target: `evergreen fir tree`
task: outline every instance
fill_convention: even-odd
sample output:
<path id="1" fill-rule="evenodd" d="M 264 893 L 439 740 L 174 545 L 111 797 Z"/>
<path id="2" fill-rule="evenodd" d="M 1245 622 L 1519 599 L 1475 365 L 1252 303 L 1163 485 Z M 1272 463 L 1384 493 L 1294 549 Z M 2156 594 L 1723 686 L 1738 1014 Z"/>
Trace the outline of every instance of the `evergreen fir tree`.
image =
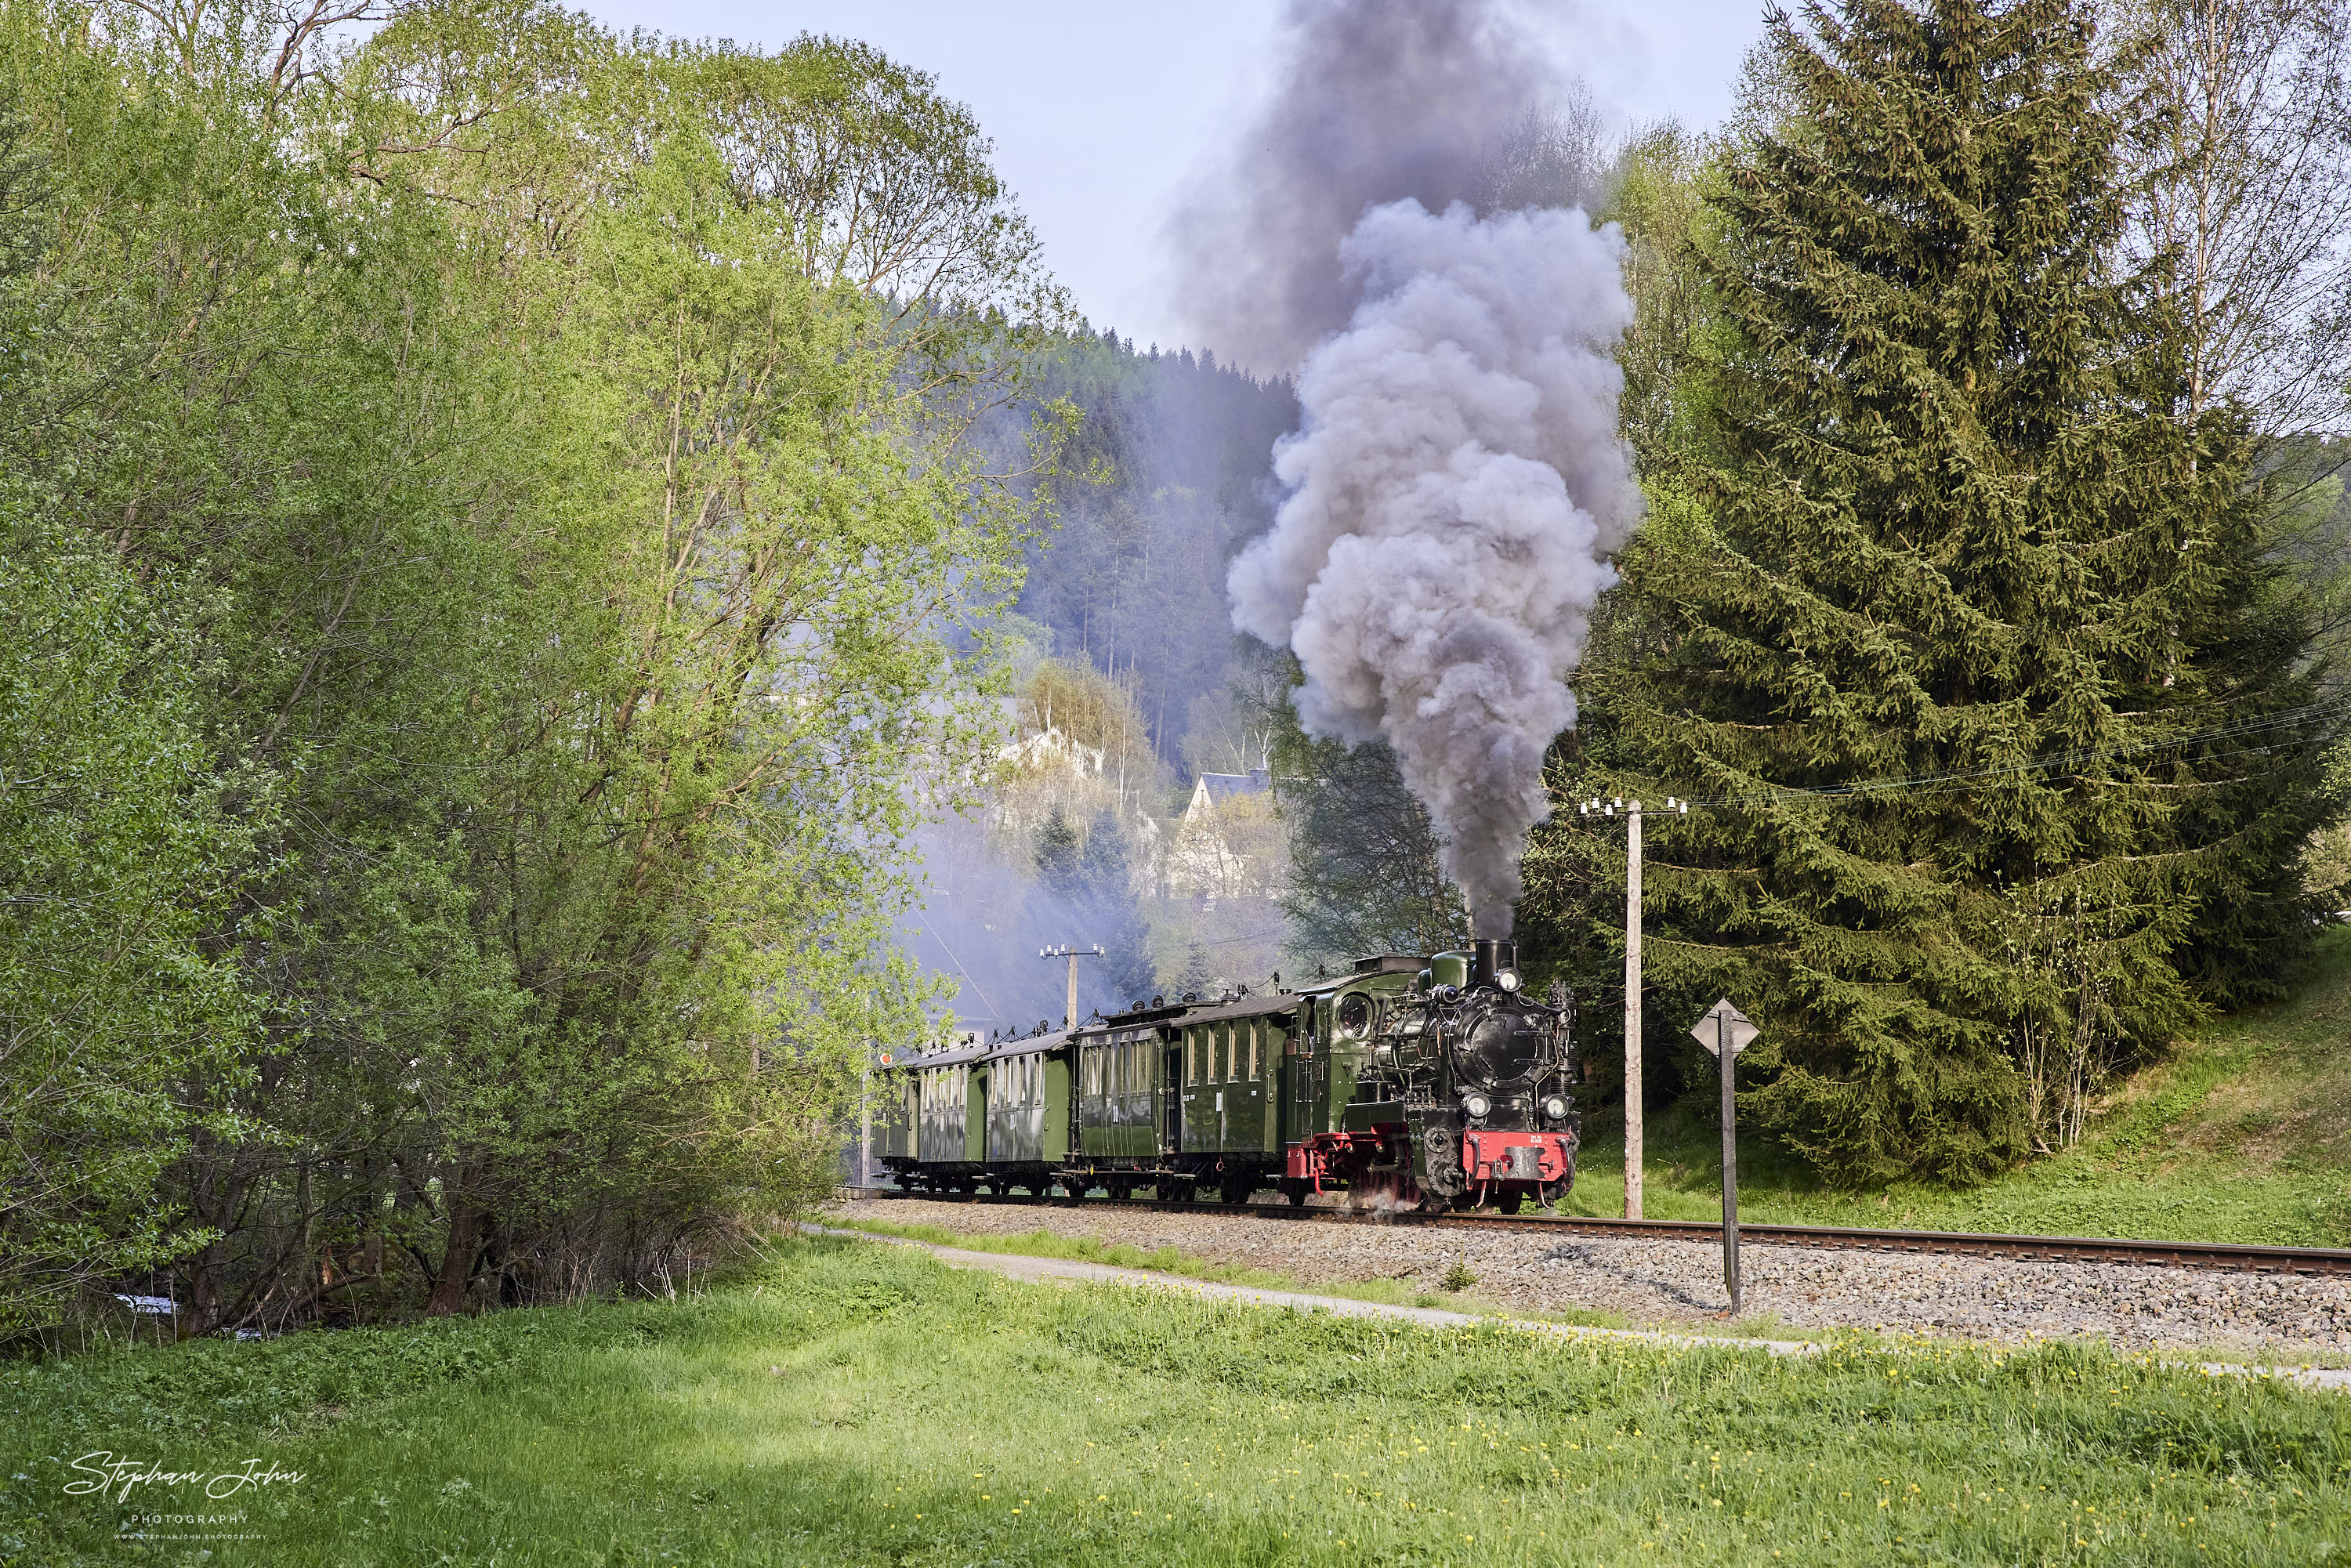
<path id="1" fill-rule="evenodd" d="M 1058 806 L 1040 830 L 1035 859 L 1040 882 L 1047 890 L 1066 902 L 1083 928 L 1071 933 L 1065 940 L 1080 944 L 1099 943 L 1105 951 L 1091 978 L 1110 992 L 1115 1007 L 1153 993 L 1155 975 L 1146 930 L 1131 887 L 1130 860 L 1124 837 L 1113 813 L 1105 810 L 1096 814 L 1082 839 Z"/>
<path id="2" fill-rule="evenodd" d="M 1260 716 L 1270 738 L 1269 760 L 1289 841 L 1290 875 L 1280 901 L 1289 924 L 1288 951 L 1299 967 L 1343 964 L 1381 952 L 1427 954 L 1467 946 L 1472 936 L 1462 894 L 1442 873 L 1437 837 L 1426 809 L 1405 787 L 1391 747 L 1377 739 L 1352 748 L 1305 735 L 1291 698 L 1303 677 L 1292 653 L 1280 655 L 1286 678 L 1275 684 Z"/>
<path id="3" fill-rule="evenodd" d="M 2262 564 L 2245 423 L 2235 411 L 2186 413 L 2175 298 L 2161 272 L 2124 275 L 2117 83 L 2096 58 L 2090 7 L 2072 0 L 1844 0 L 1770 17 L 1765 57 L 1779 120 L 1735 146 L 1711 202 L 1723 235 L 1708 268 L 1727 326 L 1706 455 L 1677 478 L 1705 516 L 1658 533 L 1625 562 L 1646 637 L 1620 651 L 1622 734 L 1649 794 L 1717 800 L 1653 836 L 1651 967 L 1664 984 L 1725 989 L 1765 1024 L 1743 1110 L 1842 1180 L 1978 1177 L 2077 1127 L 2102 1052 L 2163 1037 L 2212 999 L 2256 993 L 2306 932 L 2292 859 L 2317 812 L 2315 728 L 2290 715 L 2313 701 L 2304 618 Z"/>
<path id="4" fill-rule="evenodd" d="M 1075 903 L 1083 892 L 1082 849 L 1078 833 L 1062 809 L 1056 805 L 1039 830 L 1034 854 L 1036 871 L 1040 884 L 1058 896 Z"/>

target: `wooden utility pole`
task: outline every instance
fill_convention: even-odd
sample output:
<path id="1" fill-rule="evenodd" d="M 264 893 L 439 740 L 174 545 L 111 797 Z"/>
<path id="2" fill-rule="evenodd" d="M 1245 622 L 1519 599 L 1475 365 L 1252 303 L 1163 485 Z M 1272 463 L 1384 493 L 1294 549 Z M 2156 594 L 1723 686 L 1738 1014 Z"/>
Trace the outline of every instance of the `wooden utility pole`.
<path id="1" fill-rule="evenodd" d="M 1642 805 L 1636 799 L 1630 803 L 1628 814 L 1625 958 L 1624 1000 L 1625 1080 L 1625 1218 L 1643 1218 L 1642 947 Z"/>
<path id="2" fill-rule="evenodd" d="M 1625 1126 L 1624 1214 L 1630 1220 L 1643 1218 L 1642 995 L 1643 980 L 1642 936 L 1643 805 L 1637 799 L 1628 803 L 1621 796 L 1606 801 L 1595 798 L 1581 804 L 1580 814 L 1613 818 L 1622 812 L 1627 817 L 1627 862 L 1624 1003 Z M 1688 804 L 1669 796 L 1665 809 L 1669 814 L 1687 815 Z"/>

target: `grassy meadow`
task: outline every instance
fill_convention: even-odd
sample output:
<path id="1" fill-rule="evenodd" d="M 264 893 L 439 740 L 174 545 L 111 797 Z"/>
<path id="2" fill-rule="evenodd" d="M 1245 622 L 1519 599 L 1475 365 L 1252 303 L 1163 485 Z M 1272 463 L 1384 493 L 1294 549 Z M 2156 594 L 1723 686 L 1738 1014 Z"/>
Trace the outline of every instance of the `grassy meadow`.
<path id="1" fill-rule="evenodd" d="M 0 1370 L 0 1563 L 13 1568 L 124 1562 L 304 1565 L 903 1564 L 2219 1563 L 2319 1562 L 2351 1544 L 2351 1400 L 2267 1382 L 2209 1378 L 2074 1345 L 2015 1352 L 1851 1340 L 1807 1359 L 1624 1343 L 1552 1343 L 1495 1329 L 1448 1333 L 1103 1288 L 1027 1286 L 947 1270 L 914 1249 L 818 1239 L 780 1244 L 726 1288 L 679 1301 L 528 1311 L 409 1327 L 120 1352 Z M 65 1493 L 99 1452 L 197 1475 L 295 1475 L 211 1502 L 160 1481 L 119 1499 Z M 141 1524 L 196 1513 L 227 1522 Z"/>
<path id="2" fill-rule="evenodd" d="M 2162 1056 L 2110 1087 L 2082 1144 L 1964 1192 L 1916 1183 L 1858 1195 L 1830 1190 L 1760 1137 L 1741 1140 L 1740 1172 L 1741 1218 L 1760 1222 L 1814 1223 L 2020 1233 L 2096 1235 L 2335 1247 L 2351 1246 L 2351 926 L 2326 932 L 2314 960 L 2288 998 L 2207 1024 Z M 1645 1134 L 1645 1213 L 1653 1218 L 1706 1219 L 1719 1218 L 1719 1134 L 1716 1126 L 1678 1109 L 1651 1114 Z M 1624 1143 L 1618 1116 L 1590 1117 L 1575 1188 L 1562 1211 L 1588 1216 L 1622 1213 Z"/>

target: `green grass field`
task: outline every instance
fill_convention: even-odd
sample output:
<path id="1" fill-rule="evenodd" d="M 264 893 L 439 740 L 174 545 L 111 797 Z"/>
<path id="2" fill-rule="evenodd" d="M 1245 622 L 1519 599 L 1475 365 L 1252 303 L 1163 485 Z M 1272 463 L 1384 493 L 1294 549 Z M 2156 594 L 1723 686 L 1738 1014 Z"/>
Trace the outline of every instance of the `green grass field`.
<path id="1" fill-rule="evenodd" d="M 121 1562 L 288 1565 L 1020 1564 L 1443 1563 L 2278 1563 L 2351 1553 L 2351 1400 L 2265 1382 L 2209 1378 L 2070 1345 L 2005 1354 L 1942 1343 L 1904 1349 L 1855 1340 L 1803 1359 L 1617 1343 L 1560 1345 L 1499 1330 L 1446 1333 L 1101 1288 L 1061 1290 L 947 1270 L 913 1249 L 812 1239 L 780 1246 L 728 1288 L 689 1301 L 524 1312 L 407 1328 L 142 1350 L 0 1371 L 6 1490 L 0 1492 L 0 1561 L 12 1568 Z M 64 1493 L 98 1451 L 204 1476 L 262 1467 L 300 1476 L 211 1502 L 158 1482 L 124 1501 Z M 126 1520 L 237 1514 L 214 1526 L 156 1524 L 146 1542 L 116 1539 Z"/>
<path id="2" fill-rule="evenodd" d="M 2351 926 L 2326 932 L 2314 961 L 2287 1000 L 2210 1023 L 2117 1085 L 2103 1102 L 2083 1144 L 1976 1189 L 1958 1192 L 1914 1183 L 1861 1195 L 1830 1191 L 1759 1137 L 1741 1142 L 1740 1215 L 1749 1220 L 2025 1233 L 2115 1236 L 2351 1247 Z M 1719 1218 L 1719 1134 L 1714 1125 L 1674 1110 L 1651 1116 L 1645 1135 L 1645 1213 L 1653 1218 L 1705 1219 Z M 1568 1212 L 1595 1216 L 1622 1213 L 1624 1144 L 1621 1119 L 1591 1118 Z"/>

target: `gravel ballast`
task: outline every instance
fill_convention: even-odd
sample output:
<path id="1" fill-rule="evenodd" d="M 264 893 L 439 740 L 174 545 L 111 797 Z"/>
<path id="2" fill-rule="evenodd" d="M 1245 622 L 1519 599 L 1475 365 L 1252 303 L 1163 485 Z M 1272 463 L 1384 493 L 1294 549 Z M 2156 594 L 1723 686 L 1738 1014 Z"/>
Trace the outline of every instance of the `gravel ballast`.
<path id="1" fill-rule="evenodd" d="M 1829 1250 L 1743 1241 L 1744 1315 L 1805 1328 L 1875 1328 L 1938 1333 L 1993 1341 L 2102 1336 L 2125 1347 L 2225 1347 L 2268 1354 L 2351 1349 L 2351 1280 L 2131 1264 L 2001 1260 L 1949 1255 Z M 1309 1285 L 1390 1280 L 1433 1294 L 1458 1260 L 1476 1278 L 1473 1294 L 1510 1310 L 1540 1313 L 1589 1310 L 1617 1313 L 1635 1322 L 1698 1322 L 1727 1312 L 1719 1242 L 1549 1236 L 1260 1218 L 1246 1215 L 1170 1214 L 1134 1208 L 976 1204 L 893 1198 L 841 1206 L 842 1218 L 938 1227 L 967 1236 L 1022 1235 L 1040 1230 L 1151 1250 L 1169 1246 L 1194 1257 L 1278 1273 Z"/>

